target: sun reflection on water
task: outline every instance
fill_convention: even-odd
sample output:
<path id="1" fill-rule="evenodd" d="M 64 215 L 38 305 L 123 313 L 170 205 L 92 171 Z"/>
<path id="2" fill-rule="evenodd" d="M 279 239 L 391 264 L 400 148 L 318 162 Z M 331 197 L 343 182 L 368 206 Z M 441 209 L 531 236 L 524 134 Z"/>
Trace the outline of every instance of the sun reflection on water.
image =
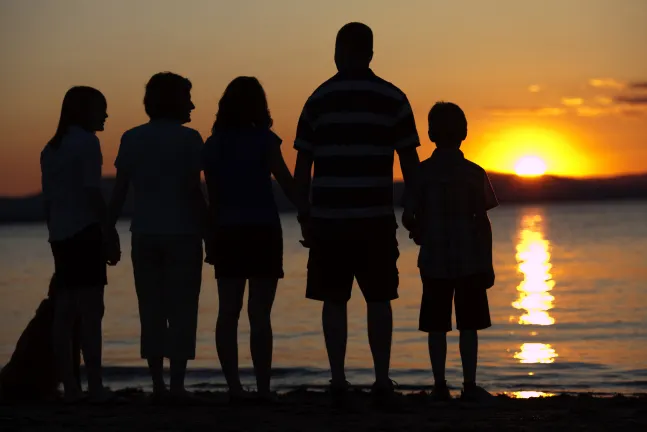
<path id="1" fill-rule="evenodd" d="M 514 358 L 519 360 L 522 363 L 532 364 L 541 363 L 553 363 L 558 356 L 557 354 L 550 344 L 538 343 L 525 343 L 521 345 L 521 351 L 515 353 Z"/>
<path id="2" fill-rule="evenodd" d="M 523 274 L 524 278 L 517 288 L 520 297 L 511 305 L 517 309 L 526 311 L 520 317 L 518 323 L 524 325 L 551 325 L 555 323 L 555 319 L 547 312 L 554 307 L 554 298 L 550 293 L 554 286 L 554 281 L 552 280 L 549 248 L 550 244 L 544 237 L 542 226 L 543 217 L 538 214 L 524 216 L 521 221 L 522 227 L 519 236 L 516 256 L 519 271 Z"/>
<path id="3" fill-rule="evenodd" d="M 512 304 L 514 308 L 524 312 L 518 317 L 517 324 L 524 325 L 549 326 L 555 324 L 555 318 L 550 315 L 550 310 L 554 308 L 555 297 L 551 293 L 555 285 L 551 272 L 552 267 L 551 263 L 550 242 L 545 237 L 543 226 L 543 217 L 541 213 L 534 211 L 522 216 L 516 254 L 519 272 L 523 275 L 523 279 L 517 287 L 518 297 Z M 536 342 L 538 343 L 523 343 L 518 351 L 514 353 L 514 358 L 525 364 L 534 364 L 541 363 L 546 364 L 553 363 L 558 356 L 554 348 L 549 344 Z M 533 337 L 538 335 L 537 330 L 530 333 Z"/>
<path id="4" fill-rule="evenodd" d="M 554 393 L 550 393 L 535 391 L 516 391 L 518 392 L 513 392 L 505 393 L 509 396 L 513 398 L 521 399 L 525 399 L 543 397 L 548 397 L 555 396 L 555 394 Z"/>

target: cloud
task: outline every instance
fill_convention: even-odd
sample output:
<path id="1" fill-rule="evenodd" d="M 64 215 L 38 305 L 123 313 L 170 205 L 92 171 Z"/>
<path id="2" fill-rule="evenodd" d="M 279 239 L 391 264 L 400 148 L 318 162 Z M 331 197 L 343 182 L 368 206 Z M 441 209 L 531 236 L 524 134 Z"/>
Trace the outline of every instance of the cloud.
<path id="1" fill-rule="evenodd" d="M 615 102 L 620 104 L 644 106 L 647 106 L 647 96 L 641 96 L 643 95 L 639 96 L 619 96 L 615 98 Z"/>
<path id="2" fill-rule="evenodd" d="M 539 93 L 542 89 L 540 85 L 533 84 L 535 85 L 531 85 L 528 87 L 528 91 L 531 93 Z"/>
<path id="3" fill-rule="evenodd" d="M 559 107 L 537 107 L 535 108 L 493 108 L 489 109 L 490 114 L 499 117 L 521 117 L 538 116 L 542 117 L 549 116 L 558 116 L 567 113 L 566 109 Z"/>
<path id="4" fill-rule="evenodd" d="M 576 112 L 577 115 L 583 117 L 598 117 L 598 116 L 611 114 L 613 113 L 613 109 L 597 107 L 583 106 L 579 106 L 581 107 L 577 107 Z"/>
<path id="5" fill-rule="evenodd" d="M 647 90 L 647 81 L 642 81 L 638 82 L 630 82 L 627 86 L 631 89 L 637 89 L 639 90 L 643 89 Z"/>
<path id="6" fill-rule="evenodd" d="M 626 84 L 611 78 L 596 78 L 588 80 L 589 85 L 595 88 L 611 89 L 620 90 L 625 88 Z"/>
<path id="7" fill-rule="evenodd" d="M 575 109 L 575 115 L 582 117 L 618 116 L 633 117 L 638 117 L 647 114 L 647 104 L 642 105 L 612 104 L 614 105 L 600 106 L 580 106 Z"/>
<path id="8" fill-rule="evenodd" d="M 598 96 L 594 98 L 595 102 L 600 105 L 611 105 L 613 102 L 613 98 L 612 98 L 605 96 Z"/>
<path id="9" fill-rule="evenodd" d="M 570 107 L 583 105 L 584 101 L 584 99 L 577 97 L 564 97 L 561 99 L 562 105 Z"/>

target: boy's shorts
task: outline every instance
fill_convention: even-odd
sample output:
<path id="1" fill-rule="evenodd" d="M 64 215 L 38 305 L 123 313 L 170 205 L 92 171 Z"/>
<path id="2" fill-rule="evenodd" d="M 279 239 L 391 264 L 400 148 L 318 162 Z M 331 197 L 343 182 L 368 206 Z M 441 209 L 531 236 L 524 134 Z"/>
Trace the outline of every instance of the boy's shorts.
<path id="1" fill-rule="evenodd" d="M 445 279 L 431 278 L 422 276 L 423 290 L 419 321 L 419 330 L 425 332 L 448 332 L 452 330 L 452 298 L 455 305 L 457 326 L 457 330 L 481 330 L 491 327 L 491 322 L 487 294 L 487 290 L 477 283 L 470 277 L 451 279 Z"/>

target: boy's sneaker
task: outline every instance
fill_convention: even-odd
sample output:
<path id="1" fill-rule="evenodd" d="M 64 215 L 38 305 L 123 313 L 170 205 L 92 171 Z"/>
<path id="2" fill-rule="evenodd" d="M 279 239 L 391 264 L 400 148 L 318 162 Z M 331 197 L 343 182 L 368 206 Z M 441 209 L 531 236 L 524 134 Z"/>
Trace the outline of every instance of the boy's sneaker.
<path id="1" fill-rule="evenodd" d="M 430 394 L 430 398 L 432 403 L 448 402 L 452 399 L 451 394 L 446 382 L 435 384 Z"/>
<path id="2" fill-rule="evenodd" d="M 495 403 L 496 397 L 488 392 L 483 388 L 479 386 L 475 385 L 469 385 L 464 387 L 463 391 L 461 393 L 461 401 L 466 402 L 482 404 L 490 404 Z"/>
<path id="3" fill-rule="evenodd" d="M 400 413 L 404 411 L 404 406 L 402 400 L 402 396 L 395 392 L 395 388 L 398 384 L 391 380 L 387 385 L 377 385 L 377 383 L 373 384 L 371 391 L 371 403 L 372 407 L 383 412 L 394 413 Z"/>

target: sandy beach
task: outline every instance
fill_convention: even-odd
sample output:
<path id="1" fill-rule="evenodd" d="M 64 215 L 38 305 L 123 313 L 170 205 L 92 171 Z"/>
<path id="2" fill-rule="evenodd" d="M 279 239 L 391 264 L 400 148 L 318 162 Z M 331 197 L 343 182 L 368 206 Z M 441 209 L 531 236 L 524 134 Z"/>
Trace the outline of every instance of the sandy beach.
<path id="1" fill-rule="evenodd" d="M 348 413 L 333 410 L 325 393 L 306 390 L 296 390 L 280 395 L 280 405 L 268 407 L 230 407 L 225 394 L 220 392 L 196 392 L 202 399 L 200 405 L 181 407 L 162 407 L 151 404 L 149 395 L 139 390 L 127 389 L 118 391 L 124 403 L 108 406 L 67 406 L 60 403 L 38 404 L 4 404 L 0 406 L 0 431 L 132 431 L 206 431 L 401 431 L 458 430 L 493 431 L 619 430 L 628 431 L 647 430 L 647 395 L 627 397 L 623 396 L 563 395 L 548 398 L 514 399 L 504 396 L 497 397 L 495 407 L 486 407 L 461 403 L 457 400 L 439 405 L 431 405 L 425 393 L 412 393 L 404 395 L 405 411 L 397 414 L 377 412 L 369 408 L 369 394 L 363 391 L 355 391 L 354 397 L 359 407 L 358 412 Z"/>

